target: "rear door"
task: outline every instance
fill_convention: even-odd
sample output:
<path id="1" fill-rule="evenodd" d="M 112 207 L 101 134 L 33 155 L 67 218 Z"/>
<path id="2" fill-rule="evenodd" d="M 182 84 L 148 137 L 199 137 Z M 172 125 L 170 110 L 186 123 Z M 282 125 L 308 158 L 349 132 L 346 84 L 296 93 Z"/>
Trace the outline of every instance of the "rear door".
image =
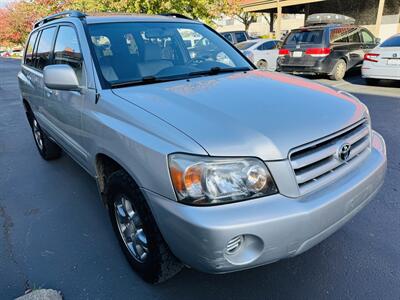
<path id="1" fill-rule="evenodd" d="M 32 72 L 32 76 L 34 76 L 35 80 L 36 93 L 40 94 L 40 106 L 38 110 L 37 118 L 39 123 L 44 129 L 52 134 L 56 121 L 56 116 L 54 110 L 50 104 L 45 101 L 44 93 L 46 88 L 44 84 L 43 71 L 44 67 L 45 67 L 51 63 L 52 55 L 52 48 L 54 40 L 56 30 L 56 26 L 52 26 L 43 29 L 38 39 L 34 57 L 33 58 L 32 65 L 34 72 Z"/>
<path id="2" fill-rule="evenodd" d="M 18 76 L 23 98 L 28 100 L 30 104 L 33 111 L 35 112 L 39 110 L 42 104 L 41 84 L 42 78 L 42 74 L 34 69 L 34 59 L 36 46 L 40 31 L 35 31 L 30 35 L 25 51 L 25 55 L 20 74 Z"/>

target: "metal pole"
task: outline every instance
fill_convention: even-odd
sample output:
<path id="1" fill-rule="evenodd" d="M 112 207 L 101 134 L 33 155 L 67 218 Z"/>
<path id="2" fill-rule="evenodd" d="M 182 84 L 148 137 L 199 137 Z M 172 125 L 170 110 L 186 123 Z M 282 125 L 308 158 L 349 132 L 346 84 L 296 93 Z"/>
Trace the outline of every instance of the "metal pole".
<path id="1" fill-rule="evenodd" d="M 276 39 L 280 39 L 281 35 L 281 26 L 282 12 L 282 8 L 279 0 L 277 0 L 277 15 L 276 26 L 275 35 Z"/>
<path id="2" fill-rule="evenodd" d="M 375 27 L 375 35 L 378 36 L 380 35 L 380 31 L 382 20 L 383 12 L 385 1 L 386 0 L 379 0 L 379 3 L 377 15 Z"/>

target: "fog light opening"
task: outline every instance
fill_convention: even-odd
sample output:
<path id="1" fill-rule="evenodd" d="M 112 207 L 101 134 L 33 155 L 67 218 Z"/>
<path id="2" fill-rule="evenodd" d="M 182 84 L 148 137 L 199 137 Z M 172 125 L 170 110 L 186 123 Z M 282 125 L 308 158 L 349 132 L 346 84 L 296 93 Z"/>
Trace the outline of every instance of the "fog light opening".
<path id="1" fill-rule="evenodd" d="M 233 238 L 228 242 L 225 250 L 226 254 L 231 255 L 232 255 L 238 252 L 244 243 L 245 236 L 241 235 Z"/>

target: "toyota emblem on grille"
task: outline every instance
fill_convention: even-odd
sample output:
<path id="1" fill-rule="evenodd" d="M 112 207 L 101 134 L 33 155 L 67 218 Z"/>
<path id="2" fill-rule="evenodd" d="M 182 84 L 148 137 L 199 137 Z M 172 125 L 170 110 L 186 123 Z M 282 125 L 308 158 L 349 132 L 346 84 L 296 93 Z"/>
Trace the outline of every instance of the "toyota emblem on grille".
<path id="1" fill-rule="evenodd" d="M 347 161 L 350 155 L 351 145 L 348 143 L 343 143 L 338 149 L 337 153 L 337 157 L 339 160 L 344 162 Z"/>

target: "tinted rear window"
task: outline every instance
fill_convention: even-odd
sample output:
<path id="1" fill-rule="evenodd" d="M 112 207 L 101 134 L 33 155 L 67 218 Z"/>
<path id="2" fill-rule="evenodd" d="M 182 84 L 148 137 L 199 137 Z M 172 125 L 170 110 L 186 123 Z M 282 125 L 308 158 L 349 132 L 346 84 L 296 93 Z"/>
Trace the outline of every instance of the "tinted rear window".
<path id="1" fill-rule="evenodd" d="M 303 30 L 301 31 L 292 31 L 288 36 L 285 42 L 286 45 L 305 44 L 322 44 L 323 34 L 323 30 Z"/>
<path id="2" fill-rule="evenodd" d="M 237 43 L 242 42 L 247 40 L 246 35 L 242 32 L 236 32 L 235 35 Z"/>
<path id="3" fill-rule="evenodd" d="M 28 65 L 33 65 L 33 53 L 34 47 L 38 32 L 37 31 L 33 33 L 32 34 L 27 45 L 25 52 L 25 64 Z"/>
<path id="4" fill-rule="evenodd" d="M 395 36 L 388 39 L 381 44 L 380 47 L 400 47 L 400 34 L 399 36 Z"/>
<path id="5" fill-rule="evenodd" d="M 257 43 L 258 42 L 242 42 L 244 43 L 240 43 L 236 45 L 236 49 L 237 48 L 240 50 L 245 50 L 251 47 Z"/>

